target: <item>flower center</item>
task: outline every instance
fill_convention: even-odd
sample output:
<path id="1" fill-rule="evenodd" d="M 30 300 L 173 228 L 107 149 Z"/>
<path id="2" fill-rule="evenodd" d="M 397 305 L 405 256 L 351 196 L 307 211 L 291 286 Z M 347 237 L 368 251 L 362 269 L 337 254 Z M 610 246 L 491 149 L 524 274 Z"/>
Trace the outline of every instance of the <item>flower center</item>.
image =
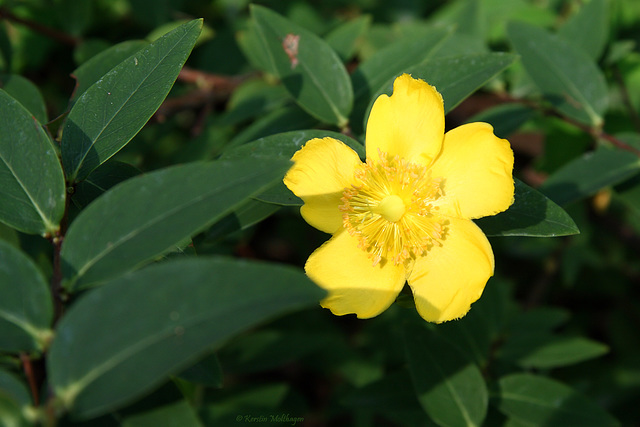
<path id="1" fill-rule="evenodd" d="M 396 222 L 401 219 L 405 212 L 406 208 L 403 200 L 398 196 L 394 194 L 387 196 L 379 202 L 380 203 L 372 210 L 379 214 L 385 219 L 390 222 Z"/>
<path id="2" fill-rule="evenodd" d="M 369 254 L 374 266 L 383 261 L 391 260 L 397 265 L 424 255 L 435 245 L 441 246 L 446 235 L 448 221 L 438 214 L 438 199 L 444 195 L 444 180 L 440 178 L 432 178 L 430 172 L 425 166 L 407 161 L 397 156 L 393 157 L 379 151 L 379 159 L 376 163 L 369 158 L 355 173 L 356 183 L 344 190 L 340 209 L 343 213 L 343 224 L 349 233 L 359 239 L 359 247 Z"/>

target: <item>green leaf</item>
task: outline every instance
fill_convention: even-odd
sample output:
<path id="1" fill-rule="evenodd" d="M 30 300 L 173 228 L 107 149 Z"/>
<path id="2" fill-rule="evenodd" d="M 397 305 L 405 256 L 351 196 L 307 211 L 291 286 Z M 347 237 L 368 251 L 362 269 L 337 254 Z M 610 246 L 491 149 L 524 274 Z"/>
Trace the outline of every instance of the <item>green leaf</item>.
<path id="1" fill-rule="evenodd" d="M 408 70 L 414 77 L 423 79 L 435 87 L 443 96 L 445 107 L 445 115 L 465 99 L 516 61 L 517 56 L 509 53 L 492 52 L 486 53 L 469 54 L 460 56 L 433 59 Z"/>
<path id="2" fill-rule="evenodd" d="M 470 118 L 466 123 L 481 122 L 486 122 L 493 126 L 495 135 L 501 138 L 506 138 L 517 130 L 534 116 L 534 111 L 528 107 L 518 103 L 508 103 L 489 108 Z"/>
<path id="3" fill-rule="evenodd" d="M 634 210 L 638 214 L 640 214 L 640 174 L 637 174 L 620 185 L 615 187 L 615 192 L 618 198 L 630 208 Z"/>
<path id="4" fill-rule="evenodd" d="M 311 127 L 317 124 L 317 120 L 312 117 L 295 104 L 293 104 L 271 111 L 246 127 L 233 138 L 228 144 L 226 149 L 232 149 L 238 146 L 260 138 L 278 133 Z"/>
<path id="5" fill-rule="evenodd" d="M 82 94 L 72 108 L 65 124 L 61 142 L 63 163 L 69 181 L 75 182 L 83 180 L 97 167 L 116 153 L 134 137 L 158 108 L 169 92 L 179 72 L 189 55 L 202 28 L 202 20 L 198 19 L 183 25 L 142 49 L 122 62 L 110 71 Z"/>
<path id="6" fill-rule="evenodd" d="M 43 352 L 52 336 L 50 328 L 53 317 L 52 301 L 48 286 L 42 274 L 35 264 L 23 253 L 5 241 L 0 240 L 0 349 L 13 352 L 34 350 Z"/>
<path id="7" fill-rule="evenodd" d="M 607 0 L 591 0 L 582 4 L 578 12 L 571 16 L 567 22 L 559 29 L 558 35 L 586 52 L 592 59 L 597 61 L 601 56 L 609 37 L 609 8 Z"/>
<path id="8" fill-rule="evenodd" d="M 609 351 L 607 346 L 592 340 L 580 337 L 561 337 L 544 334 L 535 335 L 530 333 L 517 339 L 509 339 L 501 350 L 501 357 L 515 362 L 520 366 L 526 368 L 532 368 L 547 369 L 571 365 L 601 356 Z"/>
<path id="9" fill-rule="evenodd" d="M 113 68 L 150 43 L 142 40 L 131 40 L 114 45 L 94 56 L 74 70 L 72 74 L 76 81 L 76 85 L 70 102 L 74 103 L 90 87 L 99 80 Z"/>
<path id="10" fill-rule="evenodd" d="M 551 379 L 528 374 L 514 374 L 499 379 L 500 393 L 498 407 L 503 414 L 527 425 L 568 426 L 619 426 L 618 422 L 595 403 L 566 385 Z"/>
<path id="11" fill-rule="evenodd" d="M 559 169 L 548 178 L 540 188 L 540 191 L 560 205 L 565 205 L 590 196 L 604 188 L 619 184 L 636 174 L 640 169 L 640 158 L 633 153 L 624 150 L 601 147 L 575 159 Z"/>
<path id="12" fill-rule="evenodd" d="M 65 187 L 62 169 L 53 145 L 47 134 L 31 113 L 0 88 L 0 220 L 10 226 L 26 233 L 43 235 L 56 232 L 65 210 Z"/>
<path id="13" fill-rule="evenodd" d="M 436 332 L 443 338 L 455 345 L 479 366 L 483 365 L 489 357 L 492 344 L 497 335 L 501 333 L 502 321 L 506 307 L 504 288 L 496 278 L 492 278 L 484 290 L 481 298 L 473 304 L 471 310 L 462 318 L 453 322 L 447 322 L 437 326 Z"/>
<path id="14" fill-rule="evenodd" d="M 539 307 L 522 312 L 519 312 L 511 321 L 509 325 L 509 330 L 511 334 L 529 335 L 533 329 L 539 332 L 550 332 L 566 323 L 570 319 L 570 314 L 567 310 L 555 307 Z"/>
<path id="15" fill-rule="evenodd" d="M 352 128 L 357 135 L 363 131 L 357 128 L 366 116 L 368 106 L 374 98 L 373 95 L 382 93 L 394 77 L 406 71 L 411 67 L 429 59 L 437 51 L 440 46 L 451 34 L 451 29 L 436 28 L 430 29 L 417 36 L 412 35 L 396 42 L 381 50 L 361 64 L 352 74 L 352 80 L 355 98 L 353 111 L 350 119 Z"/>
<path id="16" fill-rule="evenodd" d="M 3 393 L 12 399 L 21 406 L 24 407 L 32 404 L 31 398 L 28 390 L 26 386 L 18 377 L 11 373 L 0 369 L 0 393 Z M 1 409 L 0 414 L 2 414 Z"/>
<path id="17" fill-rule="evenodd" d="M 443 98 L 445 114 L 450 111 L 466 98 L 513 63 L 518 58 L 514 55 L 505 53 L 478 53 L 459 56 L 430 59 L 408 69 L 404 70 L 415 78 L 420 78 L 436 88 Z M 393 83 L 397 75 L 393 75 L 386 83 L 373 97 L 367 109 L 366 117 L 367 117 L 376 99 L 383 94 L 392 95 Z"/>
<path id="18" fill-rule="evenodd" d="M 425 423 L 424 411 L 421 407 L 411 387 L 411 377 L 405 368 L 397 372 L 389 373 L 379 380 L 370 384 L 354 389 L 341 402 L 351 408 L 364 409 L 384 416 L 394 421 L 399 425 L 414 426 L 420 426 L 431 425 Z"/>
<path id="19" fill-rule="evenodd" d="M 437 424 L 449 426 L 480 426 L 486 416 L 488 401 L 488 395 L 485 382 L 478 367 L 461 354 L 458 349 L 424 327 L 406 324 L 404 333 L 409 368 L 418 399 L 426 412 Z"/>
<path id="20" fill-rule="evenodd" d="M 141 413 L 126 417 L 122 423 L 122 427 L 158 427 L 156 426 L 177 427 L 185 426 L 194 427 L 198 427 L 203 426 L 202 422 L 198 418 L 194 408 L 185 400 L 181 400 L 169 404 L 163 405 Z"/>
<path id="21" fill-rule="evenodd" d="M 343 61 L 348 61 L 353 56 L 357 46 L 358 40 L 361 38 L 371 25 L 371 15 L 363 15 L 354 19 L 347 21 L 336 28 L 326 35 L 325 40 Z"/>
<path id="22" fill-rule="evenodd" d="M 550 34 L 545 29 L 521 22 L 513 22 L 508 24 L 507 30 L 510 41 L 521 56 L 522 62 L 527 72 L 542 93 L 563 113 L 577 120 L 592 126 L 600 126 L 603 122 L 603 115 L 608 105 L 608 93 L 606 83 L 603 75 L 594 62 L 585 52 L 580 49 L 575 48 L 572 44 L 560 37 Z"/>
<path id="23" fill-rule="evenodd" d="M 0 87 L 8 94 L 23 105 L 36 119 L 40 123 L 47 123 L 47 115 L 45 102 L 38 88 L 30 81 L 19 75 L 11 74 L 0 74 Z"/>
<path id="24" fill-rule="evenodd" d="M 220 388 L 223 384 L 223 373 L 218 359 L 214 353 L 206 356 L 180 373 L 178 377 L 183 380 L 196 384 L 204 385 L 210 387 Z"/>
<path id="25" fill-rule="evenodd" d="M 180 242 L 211 225 L 231 212 L 252 196 L 264 190 L 276 180 L 280 180 L 290 165 L 289 161 L 260 158 L 180 165 L 160 170 L 130 179 L 109 190 L 83 210 L 69 227 L 61 252 L 63 262 L 64 286 L 68 289 L 78 289 L 115 277 L 173 249 Z"/>
<path id="26" fill-rule="evenodd" d="M 136 168 L 126 163 L 112 160 L 102 165 L 91 173 L 85 180 L 76 185 L 72 198 L 75 204 L 81 207 L 87 206 L 91 202 L 109 189 L 117 184 L 142 173 Z"/>
<path id="27" fill-rule="evenodd" d="M 18 427 L 24 427 L 33 426 L 33 423 L 29 423 L 25 420 L 24 415 L 19 405 L 13 398 L 0 389 L 0 422 L 2 420 L 3 426 Z"/>
<path id="28" fill-rule="evenodd" d="M 240 206 L 235 211 L 213 225 L 206 233 L 206 239 L 214 241 L 233 232 L 246 229 L 267 218 L 280 209 L 280 206 L 275 204 L 262 202 L 254 199 L 250 199 Z"/>
<path id="29" fill-rule="evenodd" d="M 284 266 L 217 258 L 184 258 L 154 265 L 121 277 L 102 287 L 91 290 L 70 309 L 59 323 L 57 333 L 49 352 L 48 370 L 55 393 L 77 416 L 87 418 L 109 412 L 146 393 L 166 379 L 167 375 L 177 373 L 235 334 L 273 317 L 318 303 L 325 292 L 312 284 L 302 271 Z"/>
<path id="30" fill-rule="evenodd" d="M 579 230 L 575 223 L 564 210 L 542 194 L 515 178 L 515 200 L 512 206 L 506 211 L 493 216 L 474 220 L 479 227 L 489 236 L 515 236 L 548 237 L 578 234 Z"/>
<path id="31" fill-rule="evenodd" d="M 330 137 L 341 141 L 356 151 L 360 157 L 364 159 L 364 147 L 357 141 L 343 134 L 335 132 L 322 130 L 302 130 L 282 133 L 265 137 L 224 152 L 220 159 L 239 159 L 251 157 L 274 157 L 288 160 L 299 149 L 308 141 L 314 138 Z M 281 181 L 254 198 L 258 200 L 269 203 L 286 206 L 300 206 L 304 203 L 290 191 Z"/>
<path id="32" fill-rule="evenodd" d="M 255 29 L 267 57 L 269 66 L 268 71 L 280 78 L 284 86 L 303 109 L 321 121 L 342 127 L 346 124 L 353 105 L 353 92 L 349 76 L 339 57 L 328 44 L 314 34 L 288 20 L 280 15 L 262 6 L 250 5 L 251 15 L 256 25 Z"/>

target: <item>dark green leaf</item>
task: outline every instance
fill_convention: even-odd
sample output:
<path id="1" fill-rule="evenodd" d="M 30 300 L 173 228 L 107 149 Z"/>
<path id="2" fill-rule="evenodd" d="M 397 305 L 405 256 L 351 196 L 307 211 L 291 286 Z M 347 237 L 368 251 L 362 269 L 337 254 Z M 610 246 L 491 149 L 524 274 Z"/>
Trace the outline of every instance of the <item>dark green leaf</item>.
<path id="1" fill-rule="evenodd" d="M 129 179 L 103 194 L 79 214 L 69 228 L 61 252 L 66 289 L 72 289 L 87 286 L 119 275 L 173 249 L 175 245 L 212 224 L 231 212 L 247 200 L 270 186 L 276 180 L 281 180 L 290 163 L 285 160 L 259 158 L 207 163 L 195 163 L 176 166 Z"/>
<path id="2" fill-rule="evenodd" d="M 0 420 L 3 424 L 3 426 L 18 427 L 24 427 L 33 426 L 33 423 L 27 423 L 19 405 L 13 398 L 0 389 Z"/>
<path id="3" fill-rule="evenodd" d="M 265 137 L 239 147 L 224 152 L 221 159 L 238 159 L 252 157 L 275 157 L 285 159 L 291 159 L 294 153 L 299 149 L 308 141 L 314 138 L 320 138 L 329 137 L 337 139 L 343 142 L 356 151 L 361 158 L 364 158 L 364 149 L 362 144 L 343 134 L 330 131 L 318 130 L 302 130 L 282 133 Z M 279 205 L 290 206 L 302 206 L 302 200 L 296 197 L 281 181 L 256 197 L 258 200 Z"/>
<path id="4" fill-rule="evenodd" d="M 623 202 L 637 213 L 640 214 L 640 174 L 637 174 L 620 185 L 616 186 L 615 189 L 616 194 Z"/>
<path id="5" fill-rule="evenodd" d="M 371 25 L 371 16 L 367 15 L 363 15 L 344 23 L 336 28 L 326 35 L 325 40 L 343 61 L 348 61 L 353 55 L 356 49 L 358 40 L 359 40 Z"/>
<path id="6" fill-rule="evenodd" d="M 38 122 L 43 124 L 47 122 L 47 115 L 45 102 L 38 88 L 28 80 L 21 76 L 13 74 L 0 74 L 0 87 L 12 97 L 19 102 L 35 117 Z"/>
<path id="7" fill-rule="evenodd" d="M 479 88 L 501 72 L 515 61 L 516 56 L 504 53 L 483 53 L 479 54 L 469 54 L 461 56 L 430 59 L 405 71 L 415 78 L 420 78 L 436 88 L 443 98 L 445 114 L 450 111 Z M 386 83 L 373 97 L 368 107 L 366 117 L 367 117 L 376 99 L 383 94 L 391 95 L 396 75 L 389 79 Z"/>
<path id="8" fill-rule="evenodd" d="M 584 51 L 575 48 L 570 42 L 551 34 L 541 28 L 521 22 L 511 22 L 507 28 L 509 38 L 518 53 L 527 72 L 542 93 L 563 113 L 584 123 L 594 126 L 600 126 L 603 121 L 603 116 L 608 104 L 608 93 L 606 83 L 603 75 L 594 62 Z"/>
<path id="9" fill-rule="evenodd" d="M 311 127 L 317 124 L 317 120 L 312 117 L 301 109 L 296 104 L 282 107 L 270 112 L 257 120 L 237 134 L 229 143 L 226 149 L 232 149 L 238 146 L 257 139 L 278 133 Z"/>
<path id="10" fill-rule="evenodd" d="M 74 102 L 90 87 L 99 80 L 113 68 L 150 43 L 142 40 L 130 40 L 114 45 L 91 58 L 73 71 L 72 75 L 76 80 L 76 86 L 71 101 Z"/>
<path id="11" fill-rule="evenodd" d="M 262 202 L 254 199 L 250 199 L 240 206 L 235 211 L 213 225 L 206 233 L 207 240 L 215 240 L 221 237 L 236 231 L 243 230 L 248 228 L 267 218 L 280 209 L 280 206 L 275 204 Z"/>
<path id="12" fill-rule="evenodd" d="M 218 388 L 222 387 L 223 381 L 223 372 L 218 359 L 214 353 L 206 356 L 180 373 L 178 377 L 183 380 L 196 384 L 205 385 L 205 386 Z"/>
<path id="13" fill-rule="evenodd" d="M 245 29 L 237 33 L 236 38 L 237 43 L 242 52 L 252 66 L 261 70 L 270 70 L 271 65 L 269 57 L 267 53 L 263 48 L 263 44 L 257 29 L 257 23 L 252 20 L 248 21 Z"/>
<path id="14" fill-rule="evenodd" d="M 27 387 L 18 377 L 11 373 L 0 369 L 0 393 L 3 393 L 12 399 L 22 407 L 33 404 Z M 2 414 L 1 409 L 0 414 Z"/>
<path id="15" fill-rule="evenodd" d="M 335 51 L 325 42 L 314 34 L 270 10 L 259 5 L 251 5 L 251 15 L 254 21 L 256 32 L 267 57 L 269 65 L 268 71 L 279 77 L 286 88 L 300 106 L 310 114 L 322 121 L 342 127 L 346 124 L 353 105 L 353 92 L 350 79 L 344 66 Z"/>
<path id="16" fill-rule="evenodd" d="M 62 169 L 53 145 L 47 134 L 30 112 L 0 88 L 0 221 L 26 233 L 43 235 L 56 232 L 64 213 L 65 203 L 65 187 Z"/>
<path id="17" fill-rule="evenodd" d="M 48 286 L 36 265 L 23 253 L 5 241 L 0 240 L 0 349 L 13 352 L 34 350 L 41 351 L 45 349 L 53 334 L 50 328 L 53 317 L 52 301 Z"/>
<path id="18" fill-rule="evenodd" d="M 353 130 L 358 134 L 362 132 L 358 127 L 366 117 L 367 107 L 374 98 L 374 94 L 379 94 L 386 90 L 389 83 L 396 76 L 406 71 L 411 67 L 429 59 L 437 51 L 439 46 L 451 35 L 450 29 L 435 28 L 422 32 L 417 36 L 412 35 L 396 42 L 381 50 L 361 64 L 352 74 L 352 80 L 355 98 L 353 111 L 350 119 Z"/>
<path id="19" fill-rule="evenodd" d="M 509 417 L 528 425 L 547 426 L 594 426 L 603 427 L 620 425 L 617 421 L 593 402 L 568 386 L 554 380 L 529 374 L 513 374 L 500 379 L 500 400 L 498 404 L 500 411 Z"/>
<path id="20" fill-rule="evenodd" d="M 453 426 L 480 426 L 486 416 L 488 401 L 488 395 L 486 385 L 481 373 L 477 366 L 460 353 L 458 349 L 424 327 L 413 325 L 405 325 L 405 342 L 409 367 L 417 396 L 423 408 L 432 419 L 440 425 Z"/>
<path id="21" fill-rule="evenodd" d="M 539 307 L 519 313 L 510 321 L 509 328 L 510 334 L 516 334 L 527 335 L 533 330 L 540 332 L 550 332 L 566 323 L 570 317 L 570 313 L 565 309 L 554 307 Z"/>
<path id="22" fill-rule="evenodd" d="M 134 137 L 158 108 L 167 95 L 191 51 L 202 27 L 202 20 L 194 20 L 185 24 L 142 49 L 119 64 L 84 92 L 78 99 L 71 110 L 64 127 L 61 144 L 63 164 L 69 181 L 77 182 L 85 178 L 97 167 L 116 153 Z"/>
<path id="23" fill-rule="evenodd" d="M 601 147 L 570 162 L 551 175 L 540 187 L 540 191 L 560 205 L 565 205 L 582 199 L 592 195 L 604 188 L 619 184 L 636 174 L 640 171 L 640 158 L 635 154 L 624 150 Z"/>
<path id="24" fill-rule="evenodd" d="M 126 417 L 122 423 L 122 427 L 155 427 L 159 426 L 168 427 L 182 427 L 186 426 L 193 427 L 198 427 L 203 426 L 194 409 L 185 399 L 165 405 L 141 413 Z"/>
<path id="25" fill-rule="evenodd" d="M 579 230 L 569 215 L 561 208 L 542 194 L 515 178 L 515 200 L 513 205 L 506 211 L 496 215 L 475 220 L 476 224 L 489 236 L 521 236 L 542 237 L 578 234 Z"/>
<path id="26" fill-rule="evenodd" d="M 516 103 L 503 104 L 487 109 L 469 119 L 467 123 L 478 122 L 487 122 L 493 126 L 495 135 L 501 138 L 506 138 L 511 134 L 515 132 L 530 119 L 535 115 L 534 111 L 526 106 Z"/>
<path id="27" fill-rule="evenodd" d="M 154 265 L 111 281 L 108 285 L 91 290 L 68 311 L 60 323 L 49 353 L 48 370 L 55 393 L 67 407 L 80 417 L 90 417 L 111 411 L 144 394 L 163 381 L 167 375 L 177 373 L 213 347 L 218 346 L 232 335 L 273 317 L 317 303 L 325 292 L 312 284 L 302 271 L 288 267 L 217 258 L 184 258 Z"/>
<path id="28" fill-rule="evenodd" d="M 409 71 L 414 77 L 423 79 L 435 87 L 443 96 L 445 107 L 445 115 L 470 95 L 507 68 L 516 61 L 517 56 L 506 53 L 493 52 L 489 53 L 470 54 L 457 57 L 449 57 L 430 60 L 413 68 Z"/>
<path id="29" fill-rule="evenodd" d="M 503 317 L 507 308 L 504 286 L 497 278 L 492 278 L 488 283 L 480 299 L 473 304 L 471 310 L 462 318 L 453 322 L 447 322 L 437 326 L 436 330 L 439 335 L 453 344 L 475 361 L 478 366 L 482 366 L 486 361 L 489 355 L 492 342 L 502 330 Z"/>
<path id="30" fill-rule="evenodd" d="M 111 161 L 102 165 L 91 173 L 85 180 L 77 184 L 73 196 L 73 200 L 78 206 L 82 207 L 86 206 L 92 201 L 101 195 L 109 189 L 119 183 L 140 174 L 138 169 L 126 163 L 115 161 Z"/>
<path id="31" fill-rule="evenodd" d="M 364 409 L 379 414 L 398 423 L 398 425 L 415 426 L 432 425 L 425 420 L 424 411 L 421 407 L 411 386 L 411 378 L 408 371 L 404 369 L 398 372 L 391 372 L 378 381 L 356 389 L 351 392 L 344 398 L 343 403 L 351 408 Z"/>
<path id="32" fill-rule="evenodd" d="M 606 45 L 609 35 L 609 15 L 608 11 L 609 5 L 607 0 L 592 0 L 582 3 L 580 9 L 558 30 L 558 35 L 586 52 L 593 59 L 598 61 Z"/>
<path id="33" fill-rule="evenodd" d="M 501 357 L 513 361 L 524 368 L 533 368 L 546 369 L 571 365 L 601 356 L 609 351 L 607 346 L 595 341 L 579 337 L 561 337 L 545 334 L 534 334 L 530 333 L 515 339 L 508 340 L 501 350 Z"/>

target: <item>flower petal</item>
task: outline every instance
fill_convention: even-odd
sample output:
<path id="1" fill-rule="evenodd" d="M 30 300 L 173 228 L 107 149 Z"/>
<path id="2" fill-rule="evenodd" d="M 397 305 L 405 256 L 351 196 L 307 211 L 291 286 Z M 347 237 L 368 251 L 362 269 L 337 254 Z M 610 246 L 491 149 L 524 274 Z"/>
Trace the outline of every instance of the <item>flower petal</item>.
<path id="1" fill-rule="evenodd" d="M 409 74 L 404 74 L 395 79 L 392 97 L 383 94 L 376 100 L 372 108 L 368 119 L 366 133 L 366 147 L 367 157 L 377 159 L 378 149 L 392 156 L 397 155 L 410 161 L 421 162 L 426 165 L 430 164 L 440 151 L 444 133 L 444 116 L 443 101 L 441 96 L 434 87 L 419 79 L 413 79 Z"/>
<path id="2" fill-rule="evenodd" d="M 284 183 L 293 193 L 305 202 L 300 211 L 303 217 L 311 226 L 328 233 L 334 233 L 342 227 L 342 212 L 338 209 L 341 203 L 340 199 L 345 188 L 350 187 L 354 179 L 354 172 L 357 167 L 362 164 L 356 152 L 340 141 L 327 137 L 322 139 L 317 138 L 310 140 L 299 150 L 292 157 L 294 164 L 284 177 Z"/>
<path id="3" fill-rule="evenodd" d="M 469 311 L 470 305 L 480 297 L 487 281 L 494 273 L 494 259 L 491 247 L 486 237 L 479 228 L 470 220 L 451 218 L 448 225 L 448 230 L 441 246 L 434 246 L 424 257 L 417 259 L 408 279 L 409 284 L 412 288 L 417 310 L 425 320 L 438 323 L 462 317 Z"/>
<path id="4" fill-rule="evenodd" d="M 403 265 L 395 265 L 390 262 L 380 262 L 375 267 L 365 251 L 357 247 L 359 241 L 344 230 L 336 235 L 311 254 L 305 266 L 306 274 L 320 286 L 329 291 L 329 295 L 321 302 L 322 307 L 328 308 L 336 315 L 355 313 L 358 318 L 368 318 L 376 316 L 388 308 L 394 301 L 404 285 L 406 278 L 406 272 Z"/>
<path id="5" fill-rule="evenodd" d="M 431 168 L 432 177 L 444 177 L 444 197 L 441 202 L 456 210 L 442 212 L 464 218 L 477 218 L 496 214 L 505 210 L 514 202 L 514 183 L 512 175 L 514 157 L 508 141 L 495 136 L 491 125 L 484 123 L 470 123 L 451 130 L 445 134 L 442 150 Z"/>

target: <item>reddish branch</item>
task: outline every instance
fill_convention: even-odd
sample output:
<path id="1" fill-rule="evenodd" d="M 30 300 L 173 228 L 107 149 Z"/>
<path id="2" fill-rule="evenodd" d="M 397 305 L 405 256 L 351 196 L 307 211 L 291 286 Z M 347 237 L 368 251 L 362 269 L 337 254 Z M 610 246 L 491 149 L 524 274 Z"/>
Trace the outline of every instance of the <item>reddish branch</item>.
<path id="1" fill-rule="evenodd" d="M 77 46 L 81 41 L 81 39 L 70 35 L 53 28 L 44 25 L 34 21 L 19 17 L 3 7 L 0 10 L 0 18 L 21 24 L 45 36 L 71 46 Z"/>
<path id="2" fill-rule="evenodd" d="M 38 381 L 36 378 L 36 374 L 31 360 L 26 353 L 21 353 L 20 357 L 25 375 L 29 384 L 30 390 L 33 398 L 34 406 L 39 406 Z"/>
<path id="3" fill-rule="evenodd" d="M 563 114 L 551 108 L 547 108 L 531 101 L 512 97 L 505 93 L 497 94 L 501 100 L 505 102 L 518 103 L 522 104 L 540 112 L 545 115 L 558 118 L 580 129 L 585 132 L 590 134 L 597 139 L 603 139 L 609 142 L 616 147 L 633 153 L 639 157 L 640 157 L 640 150 L 630 145 L 616 137 L 605 132 L 599 128 L 589 126 Z"/>
<path id="4" fill-rule="evenodd" d="M 198 109 L 203 108 L 204 113 L 200 117 L 200 122 L 211 109 L 214 104 L 227 101 L 237 86 L 251 76 L 224 76 L 205 72 L 185 67 L 180 71 L 178 78 L 179 81 L 196 85 L 196 89 L 184 95 L 173 98 L 166 99 L 155 114 L 155 119 L 161 122 L 169 116 L 173 115 L 181 111 Z M 193 130 L 196 135 L 201 126 L 197 124 Z"/>

